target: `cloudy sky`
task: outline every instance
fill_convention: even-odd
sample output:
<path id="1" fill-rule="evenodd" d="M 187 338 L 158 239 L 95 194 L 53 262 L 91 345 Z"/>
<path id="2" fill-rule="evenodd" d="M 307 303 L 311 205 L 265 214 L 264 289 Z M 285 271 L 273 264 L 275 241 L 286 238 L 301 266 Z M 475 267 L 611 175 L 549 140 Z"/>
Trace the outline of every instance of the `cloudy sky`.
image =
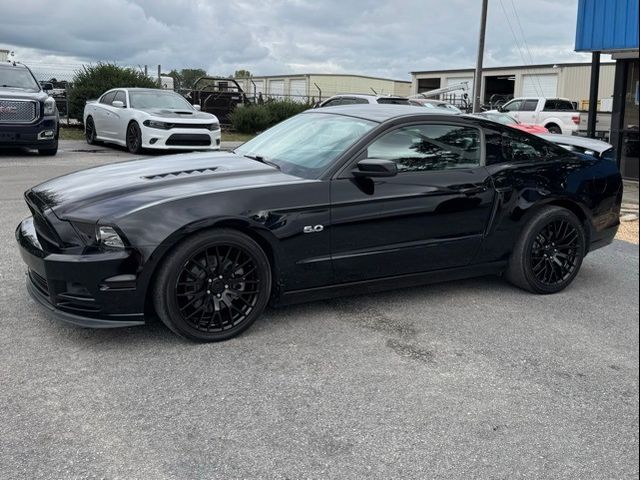
<path id="1" fill-rule="evenodd" d="M 132 66 L 162 64 L 164 70 L 202 67 L 211 74 L 228 75 L 241 67 L 260 75 L 287 73 L 352 73 L 407 79 L 410 71 L 474 66 L 479 26 L 480 0 L 205 0 L 64 0 L 53 4 L 47 0 L 0 0 L 0 48 L 15 50 L 15 58 L 35 66 L 64 68 L 86 62 L 109 61 Z M 573 51 L 578 0 L 489 0 L 485 66 L 583 61 L 589 58 Z"/>

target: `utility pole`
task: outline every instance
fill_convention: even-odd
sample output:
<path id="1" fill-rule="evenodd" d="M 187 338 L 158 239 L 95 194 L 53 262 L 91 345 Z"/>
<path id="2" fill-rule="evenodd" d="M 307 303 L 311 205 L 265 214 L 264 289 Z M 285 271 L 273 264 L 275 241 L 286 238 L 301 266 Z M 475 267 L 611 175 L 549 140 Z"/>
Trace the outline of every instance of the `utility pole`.
<path id="1" fill-rule="evenodd" d="M 474 79 L 473 94 L 473 113 L 480 112 L 480 101 L 482 78 L 482 70 L 484 49 L 486 25 L 488 2 L 488 0 L 483 0 L 482 3 L 481 19 L 478 49 L 477 60 Z"/>
<path id="2" fill-rule="evenodd" d="M 158 65 L 157 70 L 157 77 L 158 87 L 161 88 L 162 88 L 161 77 L 161 65 Z"/>

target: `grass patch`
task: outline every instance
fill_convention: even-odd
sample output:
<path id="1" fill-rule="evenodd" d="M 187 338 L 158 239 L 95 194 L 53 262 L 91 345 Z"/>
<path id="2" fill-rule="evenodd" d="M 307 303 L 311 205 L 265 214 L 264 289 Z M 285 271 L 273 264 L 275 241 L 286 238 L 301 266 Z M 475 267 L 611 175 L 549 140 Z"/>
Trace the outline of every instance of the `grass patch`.
<path id="1" fill-rule="evenodd" d="M 221 141 L 240 142 L 245 142 L 254 138 L 257 134 L 251 134 L 225 131 L 223 130 L 221 134 Z"/>
<path id="2" fill-rule="evenodd" d="M 62 140 L 84 140 L 85 138 L 84 132 L 82 128 L 74 127 L 65 127 L 61 126 L 60 129 L 59 138 Z"/>

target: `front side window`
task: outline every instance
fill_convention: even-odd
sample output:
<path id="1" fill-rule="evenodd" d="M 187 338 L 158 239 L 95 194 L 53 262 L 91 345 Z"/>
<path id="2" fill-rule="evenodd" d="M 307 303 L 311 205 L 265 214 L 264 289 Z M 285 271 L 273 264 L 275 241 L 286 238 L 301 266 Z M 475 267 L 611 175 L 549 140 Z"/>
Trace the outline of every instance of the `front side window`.
<path id="1" fill-rule="evenodd" d="M 109 92 L 103 95 L 100 100 L 100 103 L 111 105 L 111 104 L 114 100 L 116 93 L 114 90 L 113 92 Z"/>
<path id="2" fill-rule="evenodd" d="M 405 105 L 410 105 L 410 103 L 408 99 L 396 98 L 378 98 L 377 101 L 378 104 L 386 104 Z"/>
<path id="3" fill-rule="evenodd" d="M 120 90 L 121 91 L 117 91 L 113 101 L 121 101 L 125 107 L 127 105 L 125 93 L 124 91 Z"/>
<path id="4" fill-rule="evenodd" d="M 479 131 L 475 128 L 451 125 L 418 125 L 399 128 L 384 135 L 375 141 L 368 147 L 367 158 L 383 159 L 395 161 L 399 172 L 408 172 L 442 170 L 476 167 L 480 165 L 480 138 Z"/>

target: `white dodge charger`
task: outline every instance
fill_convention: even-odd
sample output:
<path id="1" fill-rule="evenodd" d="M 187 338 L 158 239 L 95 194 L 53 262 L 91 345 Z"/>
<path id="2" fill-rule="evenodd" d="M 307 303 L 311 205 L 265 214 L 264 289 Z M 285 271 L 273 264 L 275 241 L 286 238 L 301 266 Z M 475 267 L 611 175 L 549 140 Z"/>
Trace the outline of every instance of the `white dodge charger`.
<path id="1" fill-rule="evenodd" d="M 124 146 L 132 153 L 139 153 L 144 149 L 216 150 L 220 148 L 221 131 L 218 119 L 215 115 L 199 111 L 199 106 L 190 104 L 184 97 L 172 91 L 140 88 L 118 88 L 107 91 L 97 100 L 87 102 L 84 111 L 85 136 L 88 143 L 93 144 L 98 141 L 110 142 Z"/>

